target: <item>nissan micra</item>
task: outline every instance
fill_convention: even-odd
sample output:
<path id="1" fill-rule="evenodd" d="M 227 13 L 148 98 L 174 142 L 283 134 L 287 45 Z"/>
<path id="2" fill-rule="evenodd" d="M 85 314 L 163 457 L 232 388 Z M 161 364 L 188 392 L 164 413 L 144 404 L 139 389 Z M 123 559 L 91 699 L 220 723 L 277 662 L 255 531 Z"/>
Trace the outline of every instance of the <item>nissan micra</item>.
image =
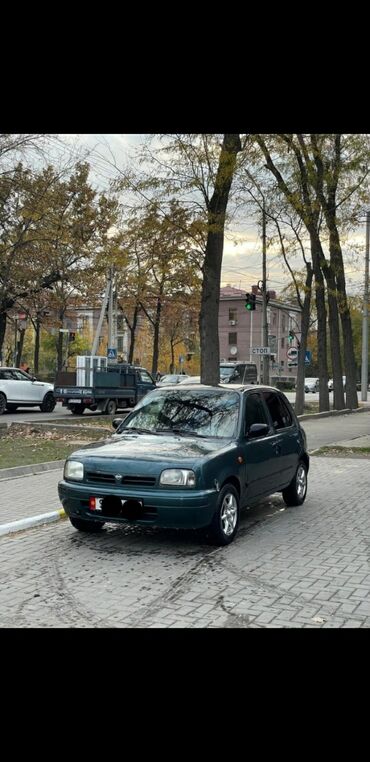
<path id="1" fill-rule="evenodd" d="M 65 464 L 63 480 L 58 485 L 59 496 L 73 526 L 80 531 L 93 532 L 101 530 L 105 522 L 126 523 L 172 528 L 206 528 L 210 540 L 217 545 L 227 545 L 234 539 L 238 529 L 241 509 L 275 492 L 281 492 L 286 505 L 301 505 L 306 498 L 309 463 L 305 435 L 286 397 L 276 388 L 251 385 L 229 389 L 221 387 L 176 385 L 176 388 L 162 388 L 149 393 L 124 420 L 116 421 L 116 432 L 107 440 L 87 449 L 82 449 L 69 456 Z"/>

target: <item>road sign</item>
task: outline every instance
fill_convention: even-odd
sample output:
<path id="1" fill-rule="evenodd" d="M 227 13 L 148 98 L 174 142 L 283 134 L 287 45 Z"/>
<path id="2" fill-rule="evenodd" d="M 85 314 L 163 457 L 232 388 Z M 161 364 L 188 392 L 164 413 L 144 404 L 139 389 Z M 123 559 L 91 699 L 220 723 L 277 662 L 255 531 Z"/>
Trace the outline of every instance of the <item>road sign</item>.
<path id="1" fill-rule="evenodd" d="M 288 349 L 286 353 L 288 360 L 290 360 L 292 361 L 297 359 L 298 357 L 298 349 L 294 347 L 292 347 Z"/>
<path id="2" fill-rule="evenodd" d="M 252 354 L 263 355 L 270 355 L 270 347 L 253 347 L 252 350 Z"/>
<path id="3" fill-rule="evenodd" d="M 117 357 L 117 349 L 115 348 L 108 348 L 107 353 L 107 358 L 110 359 L 116 359 Z"/>
<path id="4" fill-rule="evenodd" d="M 298 362 L 296 361 L 288 361 L 288 364 L 287 362 L 288 367 L 293 367 L 298 366 Z"/>
<path id="5" fill-rule="evenodd" d="M 305 356 L 305 365 L 309 365 L 311 362 L 312 356 L 312 352 L 307 350 L 306 349 Z"/>

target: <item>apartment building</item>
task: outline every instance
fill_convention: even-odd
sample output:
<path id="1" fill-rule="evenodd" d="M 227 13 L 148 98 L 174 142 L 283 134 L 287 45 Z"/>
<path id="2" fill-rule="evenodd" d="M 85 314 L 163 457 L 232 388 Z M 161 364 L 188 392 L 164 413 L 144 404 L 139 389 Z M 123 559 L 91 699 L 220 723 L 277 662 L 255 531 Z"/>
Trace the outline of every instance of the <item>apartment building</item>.
<path id="1" fill-rule="evenodd" d="M 256 361 L 259 377 L 261 372 L 262 359 L 252 351 L 254 347 L 263 347 L 262 297 L 259 293 L 257 287 L 251 287 L 250 292 L 256 293 L 256 309 L 252 311 L 245 310 L 245 291 L 228 285 L 220 289 L 219 324 L 220 358 L 227 361 L 236 360 Z M 297 373 L 297 366 L 288 359 L 287 354 L 288 348 L 297 346 L 296 338 L 289 344 L 289 332 L 294 331 L 300 339 L 301 323 L 301 310 L 297 305 L 286 302 L 276 297 L 275 292 L 270 292 L 270 298 L 267 309 L 269 345 L 272 354 L 270 358 L 270 377 L 272 381 L 295 381 Z"/>

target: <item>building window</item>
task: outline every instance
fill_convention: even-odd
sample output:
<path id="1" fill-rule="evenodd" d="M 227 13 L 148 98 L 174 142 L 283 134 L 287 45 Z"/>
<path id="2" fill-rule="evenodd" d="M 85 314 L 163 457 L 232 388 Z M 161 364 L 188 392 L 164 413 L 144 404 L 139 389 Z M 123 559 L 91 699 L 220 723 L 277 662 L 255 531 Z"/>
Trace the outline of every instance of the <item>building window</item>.
<path id="1" fill-rule="evenodd" d="M 285 344 L 285 339 L 283 336 L 281 339 L 281 348 L 284 348 Z"/>
<path id="2" fill-rule="evenodd" d="M 122 336 L 117 336 L 117 351 L 121 353 L 123 352 L 123 345 L 124 337 Z"/>
<path id="3" fill-rule="evenodd" d="M 234 321 L 236 324 L 237 320 L 237 309 L 229 309 L 229 321 Z"/>
<path id="4" fill-rule="evenodd" d="M 284 360 L 281 360 L 280 363 L 281 366 L 284 367 Z"/>
<path id="5" fill-rule="evenodd" d="M 118 314 L 120 315 L 117 315 L 117 331 L 119 332 L 123 332 L 125 328 L 125 324 L 124 317 L 122 314 Z"/>
<path id="6" fill-rule="evenodd" d="M 230 333 L 228 334 L 229 342 L 229 346 L 236 345 L 237 343 L 237 334 L 236 332 L 234 333 Z"/>

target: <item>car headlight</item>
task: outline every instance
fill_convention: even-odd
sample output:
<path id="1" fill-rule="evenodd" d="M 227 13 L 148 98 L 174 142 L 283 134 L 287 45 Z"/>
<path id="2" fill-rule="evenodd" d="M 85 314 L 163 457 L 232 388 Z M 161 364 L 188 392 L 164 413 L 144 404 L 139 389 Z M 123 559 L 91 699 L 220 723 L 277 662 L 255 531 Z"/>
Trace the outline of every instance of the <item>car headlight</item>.
<path id="1" fill-rule="evenodd" d="M 195 485 L 195 475 L 194 471 L 186 469 L 167 469 L 162 472 L 160 478 L 160 484 L 164 484 L 174 486 L 184 486 L 191 487 Z"/>
<path id="2" fill-rule="evenodd" d="M 64 471 L 64 478 L 74 480 L 83 480 L 84 474 L 84 468 L 82 463 L 74 460 L 67 460 L 65 464 Z"/>

